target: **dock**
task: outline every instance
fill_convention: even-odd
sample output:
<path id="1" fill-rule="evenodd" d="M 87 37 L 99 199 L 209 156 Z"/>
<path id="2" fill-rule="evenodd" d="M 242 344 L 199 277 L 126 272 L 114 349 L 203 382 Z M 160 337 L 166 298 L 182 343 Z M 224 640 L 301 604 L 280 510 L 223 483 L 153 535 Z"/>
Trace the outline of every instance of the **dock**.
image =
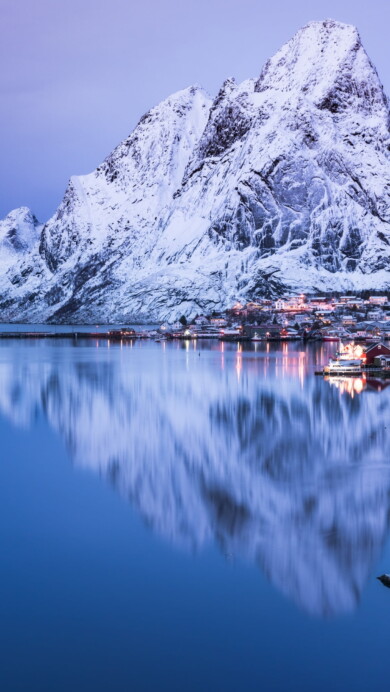
<path id="1" fill-rule="evenodd" d="M 365 368 L 358 371 L 345 371 L 341 370 L 333 371 L 329 371 L 324 369 L 315 371 L 314 374 L 318 376 L 333 377 L 351 377 L 374 376 L 379 376 L 382 378 L 390 378 L 390 370 L 386 369 L 376 368 Z"/>

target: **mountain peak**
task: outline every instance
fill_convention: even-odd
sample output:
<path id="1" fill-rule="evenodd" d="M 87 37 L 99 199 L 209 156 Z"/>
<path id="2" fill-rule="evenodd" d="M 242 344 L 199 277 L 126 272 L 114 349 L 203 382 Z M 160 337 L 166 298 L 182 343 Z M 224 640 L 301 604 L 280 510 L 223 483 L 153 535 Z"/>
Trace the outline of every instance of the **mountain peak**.
<path id="1" fill-rule="evenodd" d="M 346 39 L 352 36 L 360 40 L 359 32 L 354 25 L 338 21 L 331 18 L 323 20 L 316 20 L 310 21 L 296 33 L 311 32 L 319 33 L 325 36 L 330 34 L 337 35 Z"/>
<path id="2" fill-rule="evenodd" d="M 300 92 L 314 102 L 321 100 L 334 85 L 343 87 L 343 82 L 355 85 L 369 82 L 371 86 L 374 82 L 376 90 L 383 91 L 375 69 L 372 65 L 362 45 L 359 33 L 354 26 L 328 19 L 323 21 L 312 21 L 301 29 L 266 63 L 256 84 L 255 89 L 259 93 L 271 89 L 275 92 L 287 95 L 293 92 Z"/>
<path id="3" fill-rule="evenodd" d="M 13 209 L 9 212 L 6 219 L 11 221 L 22 220 L 31 218 L 37 223 L 38 223 L 35 217 L 32 213 L 29 207 L 24 206 Z"/>
<path id="4" fill-rule="evenodd" d="M 11 252 L 28 252 L 38 240 L 39 230 L 39 222 L 28 207 L 24 206 L 13 210 L 0 222 L 0 248 L 7 253 Z"/>

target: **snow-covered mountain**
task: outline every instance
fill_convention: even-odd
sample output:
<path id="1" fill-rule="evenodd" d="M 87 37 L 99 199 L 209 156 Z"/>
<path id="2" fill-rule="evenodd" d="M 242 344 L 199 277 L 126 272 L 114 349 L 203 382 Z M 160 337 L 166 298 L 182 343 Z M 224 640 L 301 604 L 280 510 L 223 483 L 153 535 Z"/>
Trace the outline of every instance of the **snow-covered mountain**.
<path id="1" fill-rule="evenodd" d="M 0 244 L 0 318 L 4 320 L 100 321 L 157 320 L 229 306 L 235 299 L 246 300 L 283 291 L 305 291 L 389 289 L 390 235 L 390 111 L 382 85 L 354 27 L 329 20 L 307 24 L 265 65 L 259 77 L 239 84 L 228 78 L 213 102 L 199 87 L 191 87 L 172 96 L 142 117 L 134 131 L 92 174 L 71 178 L 62 203 L 53 217 L 36 234 L 36 221 L 24 211 L 14 212 L 0 224 L 0 237 L 4 237 L 18 215 L 25 230 L 28 220 L 35 240 L 14 257 Z"/>

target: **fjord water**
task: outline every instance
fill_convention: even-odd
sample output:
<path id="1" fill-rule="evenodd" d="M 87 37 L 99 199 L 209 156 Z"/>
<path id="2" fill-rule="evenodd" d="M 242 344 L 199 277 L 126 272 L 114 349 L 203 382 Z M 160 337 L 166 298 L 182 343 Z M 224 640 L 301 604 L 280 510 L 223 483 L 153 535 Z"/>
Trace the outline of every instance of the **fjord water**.
<path id="1" fill-rule="evenodd" d="M 390 592 L 375 577 L 390 570 L 389 520 L 390 500 L 389 388 L 377 381 L 339 380 L 327 382 L 313 374 L 334 346 L 269 345 L 173 342 L 39 341 L 0 341 L 0 427 L 2 446 L 0 469 L 0 686 L 2 690 L 259 690 L 369 690 L 386 683 L 389 675 L 387 635 L 390 610 Z"/>

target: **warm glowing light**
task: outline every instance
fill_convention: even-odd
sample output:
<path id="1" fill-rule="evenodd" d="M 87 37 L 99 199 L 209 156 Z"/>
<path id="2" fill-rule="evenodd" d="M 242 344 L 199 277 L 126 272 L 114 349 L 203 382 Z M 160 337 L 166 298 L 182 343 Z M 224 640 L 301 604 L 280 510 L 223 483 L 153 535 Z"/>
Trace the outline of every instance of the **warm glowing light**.
<path id="1" fill-rule="evenodd" d="M 354 378 L 348 377 L 342 378 L 328 377 L 324 379 L 333 386 L 337 387 L 341 394 L 348 394 L 352 399 L 356 395 L 360 395 L 364 391 L 366 387 L 366 381 L 365 377 L 359 378 Z"/>
<path id="2" fill-rule="evenodd" d="M 240 379 L 240 376 L 242 368 L 242 355 L 240 351 L 238 351 L 236 355 L 236 366 L 237 378 Z"/>
<path id="3" fill-rule="evenodd" d="M 361 345 L 356 345 L 352 342 L 347 344 L 343 347 L 341 347 L 340 354 L 341 356 L 345 355 L 349 358 L 359 359 L 364 360 L 366 359 L 363 349 Z"/>
<path id="4" fill-rule="evenodd" d="M 358 379 L 354 381 L 354 388 L 355 390 L 358 394 L 362 392 L 364 388 L 364 384 L 362 379 Z"/>

